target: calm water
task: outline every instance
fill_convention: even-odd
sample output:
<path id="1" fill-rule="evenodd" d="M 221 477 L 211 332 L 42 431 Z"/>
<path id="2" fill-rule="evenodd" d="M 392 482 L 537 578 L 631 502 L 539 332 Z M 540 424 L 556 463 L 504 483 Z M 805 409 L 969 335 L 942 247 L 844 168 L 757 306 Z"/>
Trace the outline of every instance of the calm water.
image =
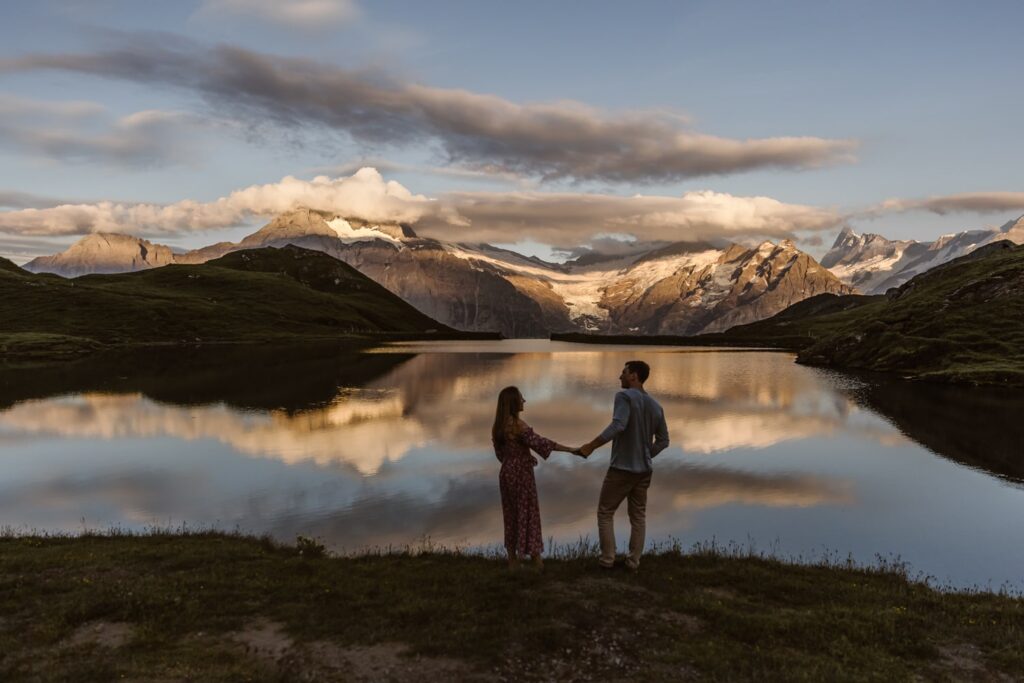
<path id="1" fill-rule="evenodd" d="M 289 541 L 298 534 L 318 536 L 338 551 L 422 542 L 476 546 L 500 545 L 502 531 L 495 460 L 488 441 L 498 389 L 516 383 L 528 400 L 524 417 L 541 434 L 575 445 L 590 439 L 607 424 L 620 367 L 629 358 L 646 358 L 654 370 L 647 388 L 665 407 L 673 446 L 658 457 L 648 510 L 648 542 L 734 542 L 787 556 L 816 557 L 827 551 L 869 563 L 878 555 L 899 558 L 942 583 L 1024 589 L 1024 401 L 1018 395 L 859 378 L 797 366 L 786 353 L 645 347 L 594 347 L 535 341 L 392 345 L 363 355 L 335 348 L 205 351 L 98 360 L 47 370 L 0 371 L 0 523 L 18 529 L 57 530 L 182 524 L 269 533 Z M 537 468 L 545 535 L 559 544 L 595 536 L 595 505 L 608 455 L 607 445 L 587 461 L 559 452 Z M 628 528 L 622 509 L 617 530 L 622 543 Z"/>

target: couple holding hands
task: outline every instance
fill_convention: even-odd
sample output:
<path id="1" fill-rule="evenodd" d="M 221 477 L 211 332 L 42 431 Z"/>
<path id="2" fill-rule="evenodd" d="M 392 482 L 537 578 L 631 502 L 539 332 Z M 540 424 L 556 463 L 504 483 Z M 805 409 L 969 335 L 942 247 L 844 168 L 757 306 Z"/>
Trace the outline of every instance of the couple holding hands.
<path id="1" fill-rule="evenodd" d="M 533 469 L 537 464 L 530 449 L 546 460 L 552 451 L 569 452 L 585 458 L 605 443 L 612 441 L 611 461 L 599 495 L 597 515 L 601 555 L 598 565 L 609 570 L 615 565 L 614 513 L 626 498 L 631 530 L 626 567 L 635 571 L 638 567 L 644 544 L 646 500 L 653 470 L 652 459 L 670 444 L 663 408 L 643 389 L 651 370 L 644 361 L 627 361 L 619 377 L 621 389 L 615 396 L 612 421 L 598 436 L 578 449 L 565 446 L 536 434 L 520 417 L 526 402 L 518 388 L 509 385 L 499 393 L 492 437 L 496 457 L 501 463 L 499 479 L 504 525 L 504 541 L 510 568 L 518 567 L 521 558 L 529 556 L 535 566 L 541 567 L 543 546 L 537 489 Z"/>

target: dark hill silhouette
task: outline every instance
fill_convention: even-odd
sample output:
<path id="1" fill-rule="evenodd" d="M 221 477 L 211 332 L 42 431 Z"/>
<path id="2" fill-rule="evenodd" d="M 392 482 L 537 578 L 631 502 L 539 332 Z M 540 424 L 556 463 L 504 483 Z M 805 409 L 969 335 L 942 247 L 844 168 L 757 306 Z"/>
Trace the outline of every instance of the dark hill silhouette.
<path id="1" fill-rule="evenodd" d="M 466 336 L 433 320 L 339 260 L 321 253 L 292 246 L 241 251 L 201 265 L 176 265 L 117 275 L 89 275 L 69 280 L 50 275 L 34 275 L 7 263 L 0 270 L 0 348 L 6 357 L 32 355 L 45 359 L 95 350 L 105 345 L 289 341 L 410 335 L 437 338 Z"/>

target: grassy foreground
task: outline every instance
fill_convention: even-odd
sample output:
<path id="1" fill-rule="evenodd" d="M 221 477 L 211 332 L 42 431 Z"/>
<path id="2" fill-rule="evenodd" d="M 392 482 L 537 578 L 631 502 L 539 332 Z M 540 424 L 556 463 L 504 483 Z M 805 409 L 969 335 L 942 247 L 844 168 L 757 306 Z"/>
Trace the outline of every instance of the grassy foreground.
<path id="1" fill-rule="evenodd" d="M 834 562 L 809 566 L 703 550 L 686 554 L 671 550 L 647 556 L 639 573 L 599 571 L 588 552 L 566 553 L 539 572 L 525 568 L 510 573 L 500 559 L 445 551 L 332 557 L 310 540 L 289 548 L 268 540 L 215 533 L 153 535 L 87 535 L 71 538 L 8 535 L 0 538 L 0 680 L 732 680 L 1012 680 L 1024 677 L 1024 599 L 986 593 L 942 593 L 908 579 L 897 567 L 857 568 Z"/>

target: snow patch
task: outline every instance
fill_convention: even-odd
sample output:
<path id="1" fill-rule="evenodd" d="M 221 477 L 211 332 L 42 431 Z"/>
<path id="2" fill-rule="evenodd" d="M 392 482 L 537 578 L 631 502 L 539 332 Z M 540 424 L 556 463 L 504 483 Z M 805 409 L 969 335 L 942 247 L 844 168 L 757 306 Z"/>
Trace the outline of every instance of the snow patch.
<path id="1" fill-rule="evenodd" d="M 377 240 L 383 240 L 391 242 L 395 244 L 402 245 L 401 241 L 385 233 L 370 227 L 353 228 L 349 222 L 342 218 L 336 218 L 326 222 L 337 234 L 339 239 L 347 243 Z"/>
<path id="2" fill-rule="evenodd" d="M 466 246 L 448 243 L 444 247 L 449 254 L 462 259 L 489 263 L 505 271 L 530 277 L 547 283 L 555 294 L 560 297 L 570 310 L 569 317 L 575 321 L 585 317 L 591 320 L 608 320 L 608 311 L 600 306 L 606 287 L 623 278 L 628 278 L 635 293 L 645 291 L 658 282 L 682 270 L 692 268 L 694 272 L 698 272 L 717 263 L 724 252 L 717 250 L 708 250 L 643 262 L 634 266 L 635 255 L 612 261 L 581 267 L 571 267 L 567 273 L 536 264 L 497 258 L 481 250 Z M 587 329 L 594 329 L 588 320 Z"/>
<path id="3" fill-rule="evenodd" d="M 629 271 L 629 277 L 635 280 L 634 290 L 646 290 L 658 282 L 683 270 L 690 269 L 694 272 L 698 272 L 711 265 L 717 263 L 723 252 L 716 250 L 709 250 L 690 254 L 643 262 Z"/>
<path id="4" fill-rule="evenodd" d="M 844 265 L 836 265 L 829 269 L 843 284 L 849 284 L 859 275 L 865 272 L 883 274 L 888 274 L 894 271 L 895 267 L 903 257 L 904 248 L 897 248 L 892 255 L 879 255 L 862 261 L 858 261 Z"/>

